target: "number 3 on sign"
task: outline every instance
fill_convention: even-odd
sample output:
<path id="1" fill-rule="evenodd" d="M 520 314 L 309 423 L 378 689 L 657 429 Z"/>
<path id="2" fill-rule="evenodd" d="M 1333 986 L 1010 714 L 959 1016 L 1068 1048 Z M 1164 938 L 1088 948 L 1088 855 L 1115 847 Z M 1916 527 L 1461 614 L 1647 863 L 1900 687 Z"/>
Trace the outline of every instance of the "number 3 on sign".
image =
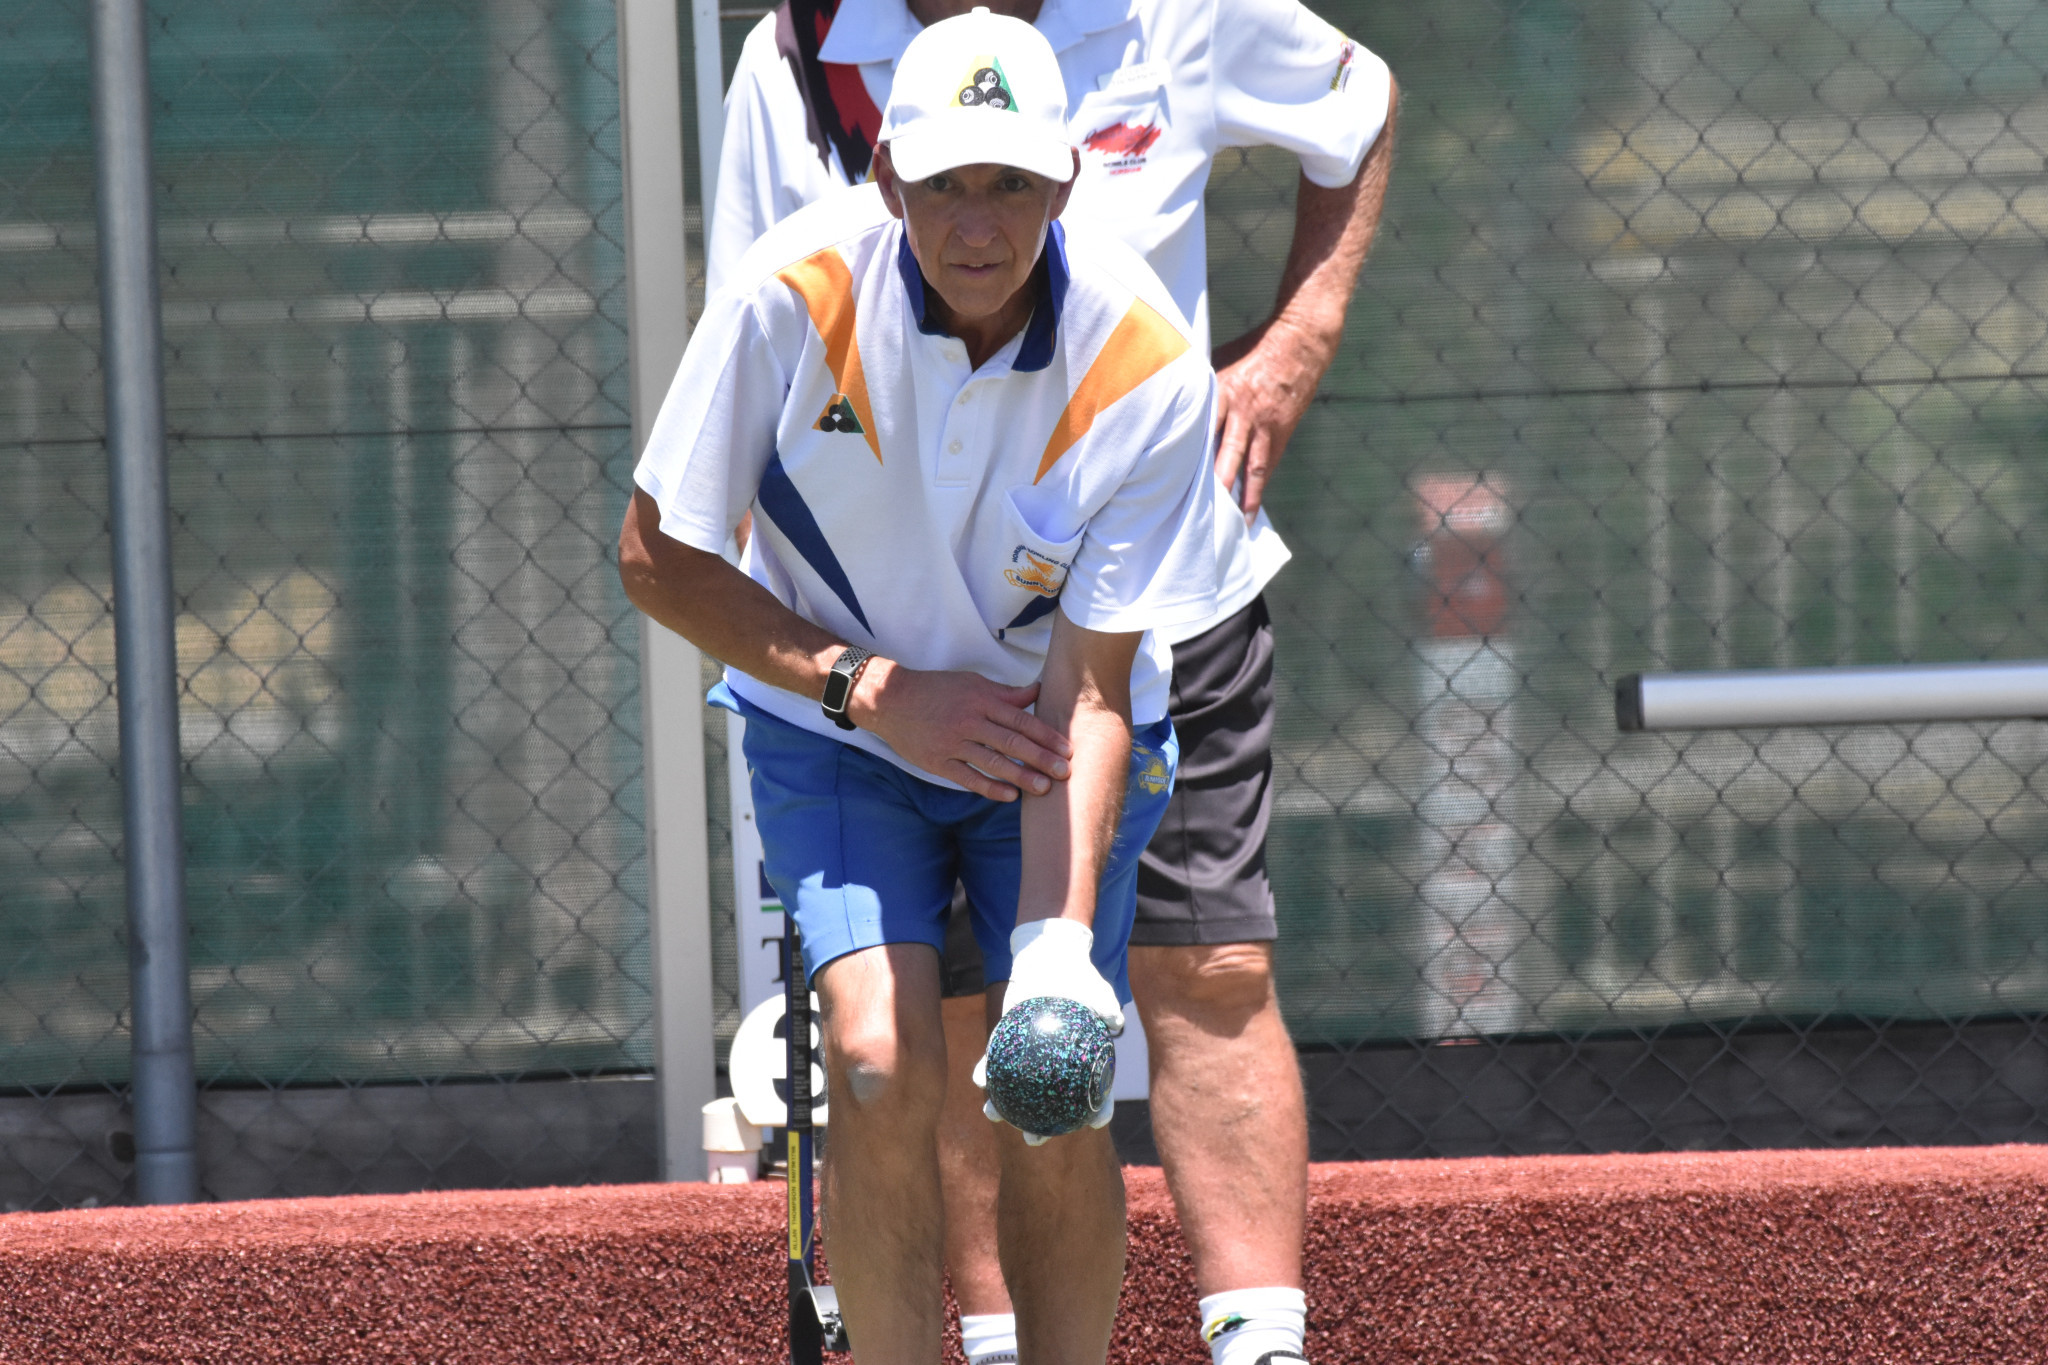
<path id="1" fill-rule="evenodd" d="M 728 1066 L 734 1096 L 749 1122 L 762 1127 L 787 1126 L 787 1057 L 784 1023 L 787 1001 L 779 994 L 765 1000 L 746 1015 L 732 1042 Z M 816 1060 L 811 1066 L 812 1121 L 816 1127 L 828 1124 L 824 1071 Z M 820 1007 L 815 992 L 811 999 L 811 1057 L 820 1058 L 822 1045 L 818 1025 Z"/>

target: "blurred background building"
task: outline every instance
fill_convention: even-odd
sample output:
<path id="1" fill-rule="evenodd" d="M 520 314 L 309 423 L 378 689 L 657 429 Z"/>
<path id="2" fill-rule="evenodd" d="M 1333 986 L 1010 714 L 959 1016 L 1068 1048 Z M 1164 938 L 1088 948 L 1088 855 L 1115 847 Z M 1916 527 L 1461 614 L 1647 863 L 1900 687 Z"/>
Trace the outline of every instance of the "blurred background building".
<path id="1" fill-rule="evenodd" d="M 2048 656 L 2048 10 L 2014 1 L 1457 0 L 1414 6 L 1314 5 L 1393 64 L 1405 96 L 1388 212 L 1339 357 L 1269 499 L 1297 559 L 1270 592 L 1280 636 L 1279 803 L 1270 856 L 1282 913 L 1281 995 L 1308 1067 L 1318 1157 L 2037 1139 L 2048 1136 L 2048 818 L 2035 722 L 1667 736 L 1615 733 L 1611 685 L 1632 671 Z M 161 0 L 150 6 L 204 1185 L 212 1197 L 649 1178 L 656 1173 L 638 628 L 611 561 L 630 476 L 617 68 L 612 5 L 540 0 Z M 0 1207 L 44 1207 L 124 1198 L 125 962 L 85 5 L 0 0 Z M 1265 315 L 1290 234 L 1293 162 L 1265 151 L 1226 155 L 1209 196 L 1215 334 L 1226 338 Z M 729 866 L 712 869 L 723 1037 L 738 1025 Z M 725 851 L 723 724 L 706 720 L 713 857 Z M 729 66 L 758 8 L 720 25 Z"/>

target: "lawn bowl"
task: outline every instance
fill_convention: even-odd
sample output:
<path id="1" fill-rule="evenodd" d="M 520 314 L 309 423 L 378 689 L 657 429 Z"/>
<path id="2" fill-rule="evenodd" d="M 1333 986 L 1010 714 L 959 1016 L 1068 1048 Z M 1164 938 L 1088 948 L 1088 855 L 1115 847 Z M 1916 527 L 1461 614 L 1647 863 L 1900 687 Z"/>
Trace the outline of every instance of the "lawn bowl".
<path id="1" fill-rule="evenodd" d="M 1093 1010 L 1066 998 L 1043 996 L 1025 1000 L 1006 1012 L 993 1030 L 988 1044 L 986 1073 L 988 1096 L 1001 1118 L 1023 1131 L 1048 1138 L 1079 1130 L 1101 1109 L 1115 1078 L 1115 1047 L 1107 1026 Z"/>

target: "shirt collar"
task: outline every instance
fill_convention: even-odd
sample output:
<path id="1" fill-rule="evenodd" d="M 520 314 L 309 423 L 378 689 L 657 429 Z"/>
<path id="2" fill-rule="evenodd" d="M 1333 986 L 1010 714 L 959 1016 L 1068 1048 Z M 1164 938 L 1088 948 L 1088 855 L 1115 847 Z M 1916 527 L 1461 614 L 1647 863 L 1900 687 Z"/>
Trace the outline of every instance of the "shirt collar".
<path id="1" fill-rule="evenodd" d="M 1052 360 L 1070 276 L 1064 248 L 1064 228 L 1056 219 L 1049 226 L 1042 256 L 1046 269 L 1033 273 L 1038 295 L 1011 370 L 1018 372 L 1034 372 L 1046 369 Z M 919 331 L 925 335 L 946 336 L 940 327 L 927 319 L 926 284 L 908 242 L 908 233 L 898 226 L 897 267 Z"/>
<path id="2" fill-rule="evenodd" d="M 1046 38 L 1056 53 L 1075 46 L 1088 36 L 1124 23 L 1135 8 L 1136 0 L 1045 0 L 1034 24 Z M 1069 91 L 1070 100 L 1078 99 L 1078 92 Z"/>
<path id="3" fill-rule="evenodd" d="M 893 63 L 921 29 L 904 0 L 842 0 L 818 53 L 821 62 L 856 65 L 881 61 Z"/>
<path id="4" fill-rule="evenodd" d="M 904 0 L 842 0 L 818 53 L 822 62 L 838 64 L 894 63 L 921 28 Z M 1116 26 L 1128 20 L 1138 0 L 1045 0 L 1035 24 L 1057 53 L 1077 44 L 1087 36 Z"/>

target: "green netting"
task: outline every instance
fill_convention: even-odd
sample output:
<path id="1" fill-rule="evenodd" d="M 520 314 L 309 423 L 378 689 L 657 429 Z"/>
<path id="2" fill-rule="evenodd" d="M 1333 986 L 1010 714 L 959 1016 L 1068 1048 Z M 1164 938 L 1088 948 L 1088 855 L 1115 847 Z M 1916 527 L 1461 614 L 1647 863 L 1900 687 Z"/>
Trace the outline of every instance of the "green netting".
<path id="1" fill-rule="evenodd" d="M 1383 227 L 1337 363 L 1289 455 L 1271 505 L 1298 558 L 1271 590 L 1280 627 L 1279 804 L 1270 857 L 1282 912 L 1283 1000 L 1300 1041 L 1339 1044 L 1466 1033 L 1664 1029 L 1705 1020 L 1959 1018 L 2048 1008 L 2048 902 L 2034 864 L 2048 829 L 2034 724 L 1682 737 L 1617 735 L 1611 684 L 1633 670 L 2020 658 L 2048 654 L 2048 474 L 2038 457 L 2048 420 L 2048 198 L 2040 186 L 2048 134 L 2048 20 L 2036 5 L 1959 0 L 1913 4 L 1454 3 L 1413 8 L 1328 5 L 1332 19 L 1388 58 L 1404 89 L 1399 159 Z M 1264 316 L 1289 236 L 1292 161 L 1256 151 L 1227 156 L 1210 193 L 1217 337 Z M 1495 544 L 1508 603 L 1504 625 L 1484 642 L 1431 637 L 1432 556 L 1459 542 Z M 1426 511 L 1447 481 L 1476 480 L 1501 503 L 1500 527 L 1462 528 Z"/>
<path id="2" fill-rule="evenodd" d="M 188 874 L 199 1071 L 205 1082 L 306 1083 L 644 1069 L 651 1063 L 636 625 L 608 559 L 629 478 L 618 120 L 611 6 L 501 3 L 156 4 L 151 32 L 180 657 Z M 10 407 L 0 490 L 10 528 L 0 546 L 0 1087 L 118 1081 L 128 1066 L 107 554 L 84 7 L 0 5 L 0 356 Z"/>
<path id="3" fill-rule="evenodd" d="M 2006 0 L 1450 4 L 1326 9 L 1392 63 L 1406 93 L 1395 187 L 1342 353 L 1270 497 L 1297 559 L 1272 590 L 1281 637 L 1279 804 L 1271 851 L 1289 1020 L 1310 1045 L 1851 1018 L 1960 1020 L 2048 1009 L 2039 727 L 2022 724 L 1622 739 L 1611 723 L 1611 682 L 1635 670 L 2041 656 L 2048 298 L 2048 17 Z M 607 559 L 628 475 L 613 18 L 608 4 L 170 3 L 152 9 L 201 1073 L 219 1085 L 642 1069 L 649 1017 L 635 628 Z M 0 3 L 0 1051 L 0 1088 L 119 1081 L 127 1053 L 83 5 Z M 1227 153 L 1210 196 L 1217 336 L 1264 316 L 1288 241 L 1294 166 L 1284 155 Z M 1505 612 L 1483 640 L 1445 630 L 1439 592 L 1462 553 Z M 722 24 L 729 66 L 746 24 Z"/>

